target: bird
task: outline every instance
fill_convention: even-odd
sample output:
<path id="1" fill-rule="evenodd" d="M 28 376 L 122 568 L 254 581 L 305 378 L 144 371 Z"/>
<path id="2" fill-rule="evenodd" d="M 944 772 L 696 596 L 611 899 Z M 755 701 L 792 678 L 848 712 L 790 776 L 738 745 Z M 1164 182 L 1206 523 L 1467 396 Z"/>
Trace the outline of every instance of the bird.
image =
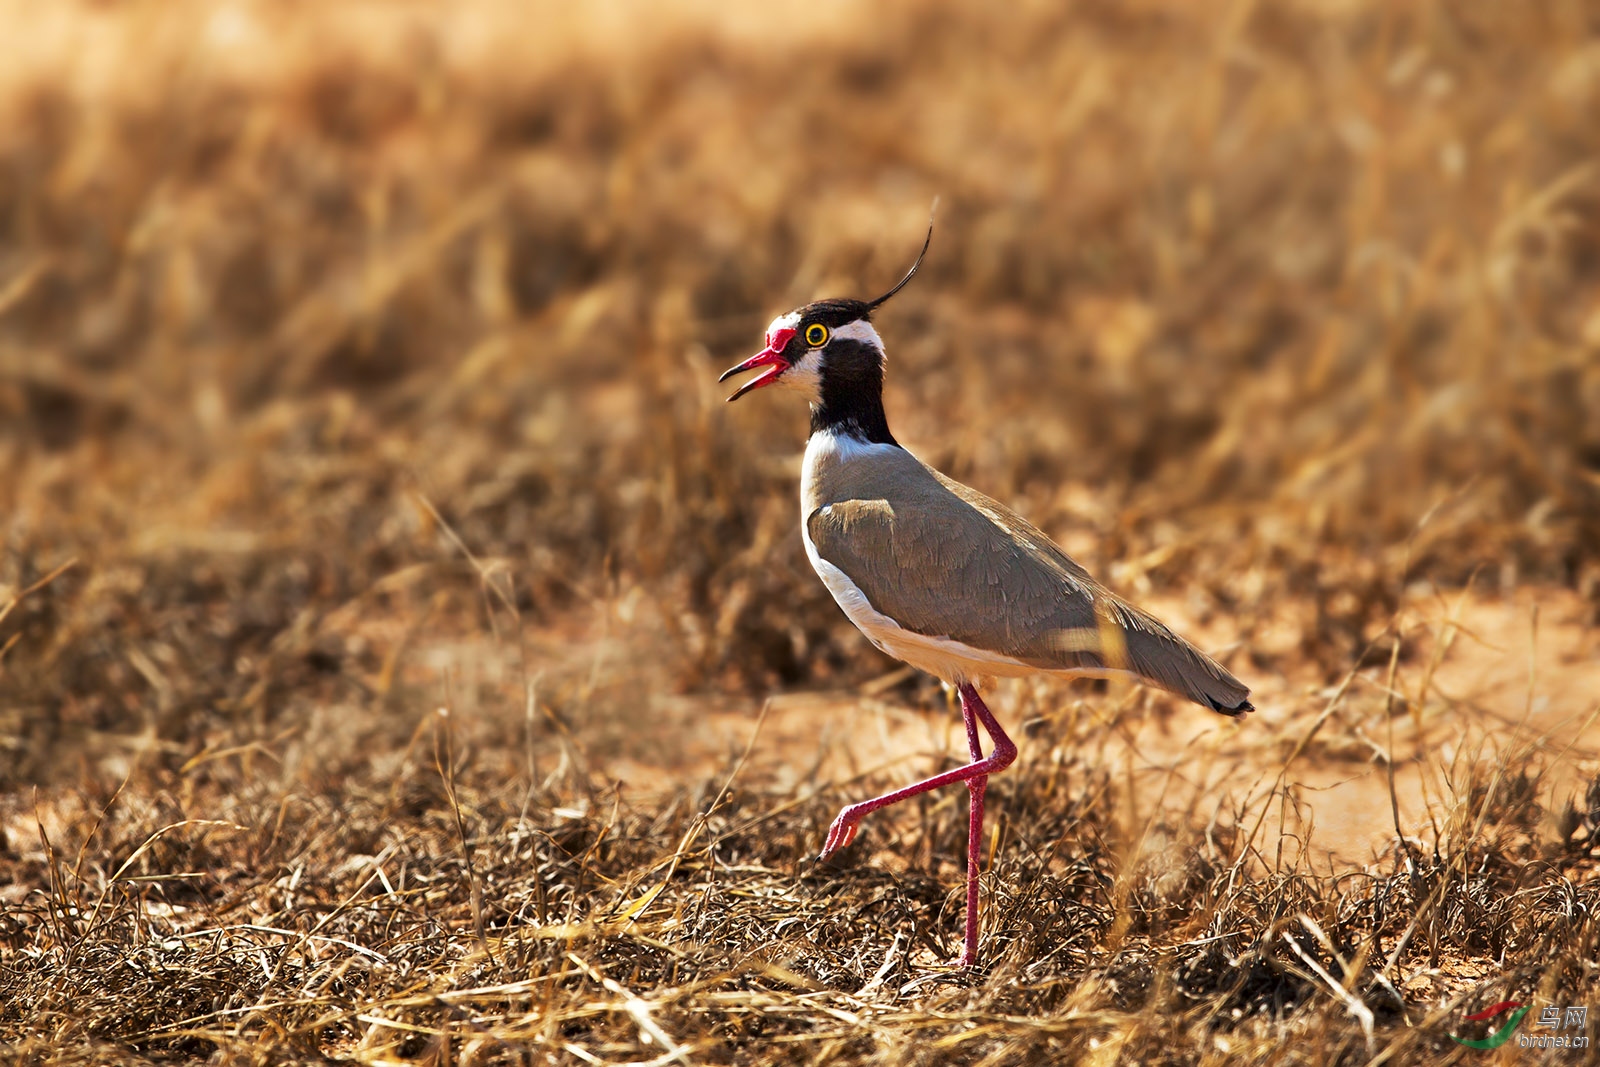
<path id="1" fill-rule="evenodd" d="M 1247 686 L 1212 658 L 1148 613 L 1111 592 L 1034 525 L 997 501 L 940 473 L 904 448 L 890 432 L 883 400 L 886 354 L 872 316 L 915 277 L 932 243 L 933 220 L 915 262 L 891 289 L 874 299 L 821 299 L 777 316 L 766 328 L 764 349 L 725 371 L 718 381 L 761 369 L 727 398 L 730 403 L 769 385 L 799 392 L 810 402 L 810 427 L 800 479 L 802 541 L 810 563 L 845 615 L 881 651 L 953 687 L 959 699 L 972 762 L 843 809 L 829 828 L 819 860 L 851 844 L 865 815 L 922 793 L 961 781 L 969 793 L 965 930 L 958 968 L 972 968 L 979 960 L 979 875 L 985 792 L 989 776 L 1010 767 L 1018 751 L 978 692 L 990 679 L 1047 672 L 1067 676 L 1126 677 L 1167 690 L 1224 716 L 1239 718 L 1254 710 Z M 982 752 L 979 728 L 991 738 L 991 752 Z"/>

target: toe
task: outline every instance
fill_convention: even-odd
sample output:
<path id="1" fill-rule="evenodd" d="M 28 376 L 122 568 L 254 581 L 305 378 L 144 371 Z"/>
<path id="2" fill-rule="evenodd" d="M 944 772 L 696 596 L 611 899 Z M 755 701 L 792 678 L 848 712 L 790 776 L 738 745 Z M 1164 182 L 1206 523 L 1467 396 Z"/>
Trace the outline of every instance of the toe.
<path id="1" fill-rule="evenodd" d="M 824 847 L 819 858 L 824 859 L 841 849 L 846 847 L 855 839 L 858 823 L 854 820 L 847 819 L 845 815 L 841 814 L 830 827 Z"/>

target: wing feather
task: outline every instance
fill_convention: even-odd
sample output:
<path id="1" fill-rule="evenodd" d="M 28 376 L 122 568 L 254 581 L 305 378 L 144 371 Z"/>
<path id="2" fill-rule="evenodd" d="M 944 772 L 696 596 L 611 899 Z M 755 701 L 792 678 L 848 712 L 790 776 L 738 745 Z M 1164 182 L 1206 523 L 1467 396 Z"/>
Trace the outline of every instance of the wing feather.
<path id="1" fill-rule="evenodd" d="M 998 503 L 919 464 L 928 477 L 899 477 L 891 498 L 836 500 L 813 509 L 806 518 L 807 532 L 819 555 L 845 573 L 875 608 L 915 633 L 952 640 L 1047 670 L 1122 670 L 1225 714 L 1248 712 L 1248 689 L 1220 665 L 1151 616 L 1110 593 L 1038 529 Z"/>

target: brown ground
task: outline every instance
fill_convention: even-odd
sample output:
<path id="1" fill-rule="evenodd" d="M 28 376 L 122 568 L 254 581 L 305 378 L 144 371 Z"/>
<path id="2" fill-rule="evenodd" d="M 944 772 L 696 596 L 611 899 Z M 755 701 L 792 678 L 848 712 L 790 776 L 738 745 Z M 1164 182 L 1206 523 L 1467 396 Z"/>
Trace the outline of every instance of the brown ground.
<path id="1" fill-rule="evenodd" d="M 0 79 L 0 1052 L 21 1062 L 1392 1063 L 1509 1062 L 1450 1041 L 1487 1032 L 1461 1017 L 1501 1000 L 1600 1007 L 1600 731 L 1600 25 L 1586 5 L 1124 2 L 1018 6 L 1002 15 L 947 0 L 756 5 L 305 3 L 1 4 Z M 982 969 L 956 975 L 965 793 L 940 792 L 869 819 L 859 843 L 826 866 L 811 860 L 838 806 L 960 758 L 954 718 L 930 681 L 899 670 L 852 630 L 803 562 L 794 504 L 805 417 L 782 395 L 722 405 L 715 373 L 749 353 L 770 316 L 815 295 L 875 293 L 904 269 L 935 195 L 940 222 L 925 271 L 877 320 L 892 354 L 887 404 L 899 438 L 951 474 L 1015 505 L 1114 586 L 1195 637 L 1254 685 L 1259 712 L 1238 725 L 1140 688 L 1045 679 L 996 685 L 992 701 L 1023 753 L 993 784 Z"/>
<path id="2" fill-rule="evenodd" d="M 1315 827 L 1309 841 L 1316 868 L 1347 872 L 1387 860 L 1397 836 L 1391 806 L 1388 752 L 1397 752 L 1393 785 L 1400 826 L 1426 849 L 1437 841 L 1426 817 L 1448 787 L 1447 769 L 1460 758 L 1478 758 L 1475 744 L 1506 745 L 1515 737 L 1558 757 L 1543 780 L 1551 799 L 1583 804 L 1584 773 L 1600 761 L 1600 633 L 1586 622 L 1587 604 L 1566 593 L 1416 604 L 1417 623 L 1456 635 L 1434 674 L 1431 689 L 1458 711 L 1421 720 L 1401 715 L 1391 726 L 1382 715 L 1342 710 L 1323 731 L 1316 758 L 1295 762 L 1291 778 Z M 1199 796 L 1209 805 L 1258 812 L 1288 751 L 1316 720 L 1303 714 L 1332 695 L 1313 678 L 1257 678 L 1258 713 L 1236 725 L 1180 704 L 1170 712 L 1121 718 L 1096 749 L 1095 763 L 1128 772 L 1141 804 L 1158 805 L 1174 819 Z M 844 783 L 866 770 L 908 780 L 957 761 L 966 746 L 958 715 L 931 717 L 858 693 L 799 693 L 774 698 L 746 768 L 791 789 L 818 779 Z M 755 706 L 708 712 L 696 704 L 685 708 L 681 743 L 686 757 L 710 760 L 749 744 L 759 713 Z M 1011 706 L 1038 706 L 1046 718 L 1078 699 L 1062 683 L 1046 683 L 1031 693 L 1027 684 L 1000 685 L 991 696 L 1005 725 L 1016 722 Z M 609 770 L 633 789 L 670 789 L 655 752 L 615 760 Z M 1355 687 L 1382 694 L 1382 669 L 1360 674 Z M 1050 744 L 1052 730 L 1028 718 L 1034 744 Z M 1102 699 L 1088 698 L 1085 714 L 1106 718 Z M 1291 842 L 1286 856 L 1296 857 L 1299 842 Z M 1542 612 L 1535 636 L 1533 606 Z M 1176 604 L 1166 617 L 1182 618 Z"/>

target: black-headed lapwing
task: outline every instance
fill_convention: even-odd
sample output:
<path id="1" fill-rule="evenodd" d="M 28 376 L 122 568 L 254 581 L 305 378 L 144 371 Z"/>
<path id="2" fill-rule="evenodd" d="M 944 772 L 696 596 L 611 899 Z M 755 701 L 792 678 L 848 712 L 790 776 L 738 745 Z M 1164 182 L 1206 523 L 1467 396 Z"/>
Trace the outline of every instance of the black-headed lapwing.
<path id="1" fill-rule="evenodd" d="M 872 301 L 828 298 L 776 317 L 766 329 L 766 347 L 719 378 L 766 367 L 729 397 L 730 402 L 757 388 L 779 384 L 804 393 L 811 405 L 811 430 L 801 476 L 801 531 L 808 559 L 848 618 L 882 651 L 943 680 L 958 690 L 973 762 L 840 811 L 821 850 L 823 859 L 852 842 L 861 818 L 875 810 L 946 784 L 965 781 L 970 796 L 964 967 L 977 960 L 980 847 L 987 776 L 1011 765 L 1017 750 L 974 688 L 979 679 L 1047 672 L 1081 676 L 1124 675 L 1166 689 L 1222 714 L 1237 717 L 1252 710 L 1248 688 L 1223 667 L 1147 613 L 1112 594 L 1037 528 L 1001 504 L 935 471 L 897 443 L 890 431 L 883 406 L 885 351 L 870 316 L 914 277 L 931 243 L 932 226 L 914 265 L 894 287 Z M 994 743 L 986 758 L 979 744 L 980 723 Z"/>

